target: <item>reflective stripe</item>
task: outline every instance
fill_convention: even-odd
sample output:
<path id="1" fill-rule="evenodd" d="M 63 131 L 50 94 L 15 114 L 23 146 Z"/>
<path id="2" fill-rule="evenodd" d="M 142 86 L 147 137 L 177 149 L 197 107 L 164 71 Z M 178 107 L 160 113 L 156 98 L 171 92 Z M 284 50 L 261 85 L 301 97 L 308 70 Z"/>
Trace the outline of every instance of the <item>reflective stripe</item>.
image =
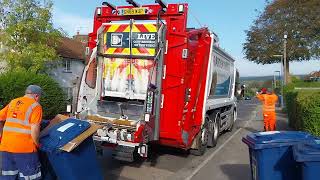
<path id="1" fill-rule="evenodd" d="M 8 171 L 2 170 L 2 175 L 5 176 L 10 176 L 17 175 L 19 173 L 18 170 L 10 171 Z"/>
<path id="2" fill-rule="evenodd" d="M 39 105 L 39 103 L 37 102 L 33 102 L 35 103 L 31 104 L 26 112 L 25 116 L 24 121 L 16 118 L 8 118 L 7 121 L 9 120 L 9 122 L 12 122 L 24 125 L 28 125 L 30 124 L 29 121 L 31 114 L 33 109 Z"/>
<path id="3" fill-rule="evenodd" d="M 29 119 L 31 115 L 32 111 L 35 107 L 39 105 L 39 103 L 38 102 L 34 102 L 28 109 L 26 112 L 25 117 L 25 123 L 29 124 Z"/>
<path id="4" fill-rule="evenodd" d="M 31 134 L 31 130 L 23 129 L 19 128 L 9 127 L 5 126 L 3 129 L 3 131 L 7 131 L 19 133 L 26 134 Z"/>
<path id="5" fill-rule="evenodd" d="M 28 121 L 26 124 L 26 122 L 16 118 L 8 118 L 6 121 L 8 122 L 20 124 L 22 125 L 29 126 L 29 125 Z"/>
<path id="6" fill-rule="evenodd" d="M 264 111 L 275 111 L 275 108 L 265 108 Z"/>
<path id="7" fill-rule="evenodd" d="M 25 179 L 26 180 L 32 180 L 36 179 L 41 178 L 41 171 L 39 171 L 39 172 L 33 175 L 27 176 L 25 176 L 21 173 L 19 173 L 19 175 L 20 177 Z"/>
<path id="8" fill-rule="evenodd" d="M 275 111 L 275 107 L 273 106 L 266 106 L 268 107 L 264 107 L 264 111 Z"/>
<path id="9" fill-rule="evenodd" d="M 34 103 L 30 105 L 27 111 L 26 110 L 25 118 L 26 119 L 22 120 L 15 118 L 7 118 L 6 121 L 8 122 L 15 123 L 26 126 L 30 127 L 30 125 L 29 120 L 33 109 L 39 105 L 39 103 L 38 102 L 34 102 Z M 31 130 L 22 129 L 22 128 L 9 127 L 5 126 L 3 129 L 4 131 L 8 131 L 20 133 L 27 134 L 31 134 Z"/>

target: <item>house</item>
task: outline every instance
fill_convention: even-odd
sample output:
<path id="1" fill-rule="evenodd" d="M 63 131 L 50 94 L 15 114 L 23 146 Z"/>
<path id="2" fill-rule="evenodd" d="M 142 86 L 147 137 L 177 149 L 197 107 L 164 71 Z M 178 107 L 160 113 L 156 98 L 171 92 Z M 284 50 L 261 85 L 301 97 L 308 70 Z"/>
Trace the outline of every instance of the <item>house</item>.
<path id="1" fill-rule="evenodd" d="M 61 61 L 55 62 L 52 67 L 49 71 L 48 74 L 59 83 L 59 85 L 63 88 L 67 95 L 67 99 L 72 108 L 67 111 L 71 110 L 74 113 L 77 101 L 78 91 L 82 75 L 85 64 L 85 47 L 83 43 L 77 40 L 68 38 L 63 38 L 60 43 L 57 49 L 57 52 L 61 58 Z"/>
<path id="2" fill-rule="evenodd" d="M 320 83 L 320 71 L 317 71 L 313 72 L 306 76 L 304 80 L 307 81 L 319 81 Z"/>
<path id="3" fill-rule="evenodd" d="M 84 47 L 86 47 L 88 43 L 89 37 L 88 35 L 84 35 L 79 33 L 78 31 L 77 34 L 73 36 L 73 39 L 79 41 L 83 44 Z"/>
<path id="4" fill-rule="evenodd" d="M 74 112 L 75 110 L 80 82 L 84 67 L 85 67 L 85 58 L 86 60 L 85 52 L 87 39 L 85 35 L 78 35 L 80 36 L 74 39 L 65 37 L 60 40 L 60 43 L 57 48 L 57 53 L 61 58 L 61 60 L 48 64 L 49 68 L 48 74 L 55 80 L 56 80 L 66 93 L 68 102 L 71 107 L 70 111 Z M 0 61 L 0 73 L 4 72 L 6 68 L 6 64 L 4 61 Z M 0 53 L 5 48 L 0 41 Z"/>

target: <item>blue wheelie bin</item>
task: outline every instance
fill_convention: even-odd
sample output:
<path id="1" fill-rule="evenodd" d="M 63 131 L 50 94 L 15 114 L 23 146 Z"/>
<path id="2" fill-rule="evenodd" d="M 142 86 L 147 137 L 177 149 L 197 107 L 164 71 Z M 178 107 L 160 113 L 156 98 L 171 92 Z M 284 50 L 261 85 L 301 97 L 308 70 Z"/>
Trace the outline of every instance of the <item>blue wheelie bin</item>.
<path id="1" fill-rule="evenodd" d="M 300 180 L 300 172 L 298 167 L 293 157 L 292 146 L 302 142 L 309 141 L 313 138 L 310 134 L 304 132 L 290 131 L 273 131 L 269 132 L 252 133 L 248 135 L 241 140 L 248 145 L 250 158 L 252 180 Z"/>
<path id="2" fill-rule="evenodd" d="M 65 180 L 102 180 L 103 178 L 96 156 L 96 153 L 93 140 L 90 136 L 85 140 L 78 146 L 70 152 L 67 152 L 59 149 L 69 142 L 88 129 L 91 126 L 88 122 L 75 119 L 69 119 L 52 127 L 47 134 L 40 139 L 41 149 L 44 153 L 45 152 L 54 171 L 58 179 Z"/>
<path id="3" fill-rule="evenodd" d="M 300 163 L 300 167 L 302 172 L 302 176 L 301 179 L 304 180 L 318 180 L 320 179 L 320 175 L 319 170 L 320 172 L 320 140 L 315 140 L 309 143 L 304 143 L 296 145 L 293 149 L 294 155 L 294 159 L 298 162 Z"/>

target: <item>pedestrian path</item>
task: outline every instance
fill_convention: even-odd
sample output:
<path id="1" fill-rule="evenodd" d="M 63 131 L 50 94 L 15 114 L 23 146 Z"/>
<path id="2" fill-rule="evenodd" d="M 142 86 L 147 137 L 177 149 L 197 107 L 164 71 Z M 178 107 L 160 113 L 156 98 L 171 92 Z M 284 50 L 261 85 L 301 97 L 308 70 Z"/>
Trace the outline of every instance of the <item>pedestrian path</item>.
<path id="1" fill-rule="evenodd" d="M 193 180 L 201 180 L 209 178 L 215 180 L 244 180 L 251 179 L 248 148 L 242 141 L 242 137 L 243 137 L 250 133 L 254 132 L 258 132 L 263 130 L 263 123 L 261 110 L 257 109 L 253 114 L 251 120 L 240 124 L 240 129 L 236 131 L 231 140 L 224 145 L 224 147 L 219 150 L 214 157 L 191 178 Z M 288 130 L 287 123 L 287 116 L 278 109 L 277 118 L 277 126 L 278 130 Z"/>

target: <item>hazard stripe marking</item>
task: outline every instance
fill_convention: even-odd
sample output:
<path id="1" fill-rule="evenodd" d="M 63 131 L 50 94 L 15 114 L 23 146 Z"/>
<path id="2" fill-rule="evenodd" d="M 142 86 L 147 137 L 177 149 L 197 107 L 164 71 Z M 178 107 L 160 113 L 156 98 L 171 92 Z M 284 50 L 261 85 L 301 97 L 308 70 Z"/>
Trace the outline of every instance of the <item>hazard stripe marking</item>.
<path id="1" fill-rule="evenodd" d="M 118 29 L 120 25 L 116 24 L 115 25 L 111 25 L 107 32 L 114 32 Z"/>
<path id="2" fill-rule="evenodd" d="M 144 25 L 145 27 L 148 31 L 149 32 L 157 32 L 157 28 L 155 24 L 146 24 Z"/>
<path id="3" fill-rule="evenodd" d="M 147 32 L 145 33 L 150 32 L 152 33 L 157 32 L 157 26 L 154 24 L 133 24 L 131 28 L 129 24 L 111 24 L 113 25 L 108 25 L 106 26 L 104 31 L 105 33 L 103 39 L 104 37 L 104 44 L 108 43 L 107 42 L 107 33 L 118 32 L 118 33 L 122 33 L 123 32 L 128 33 L 133 32 L 131 33 Z M 118 48 L 112 47 L 109 48 L 105 46 L 104 49 L 105 50 L 105 54 L 110 54 L 110 55 L 114 54 L 125 55 L 131 55 L 129 54 L 135 55 L 150 56 L 154 56 L 156 52 L 157 51 L 153 48 L 132 48 L 130 51 L 130 48 Z"/>
<path id="4" fill-rule="evenodd" d="M 137 29 L 139 29 L 139 32 L 149 32 L 147 28 L 142 24 L 138 25 L 136 25 Z"/>
<path id="5" fill-rule="evenodd" d="M 107 48 L 106 54 L 113 54 L 116 50 L 118 48 Z"/>

